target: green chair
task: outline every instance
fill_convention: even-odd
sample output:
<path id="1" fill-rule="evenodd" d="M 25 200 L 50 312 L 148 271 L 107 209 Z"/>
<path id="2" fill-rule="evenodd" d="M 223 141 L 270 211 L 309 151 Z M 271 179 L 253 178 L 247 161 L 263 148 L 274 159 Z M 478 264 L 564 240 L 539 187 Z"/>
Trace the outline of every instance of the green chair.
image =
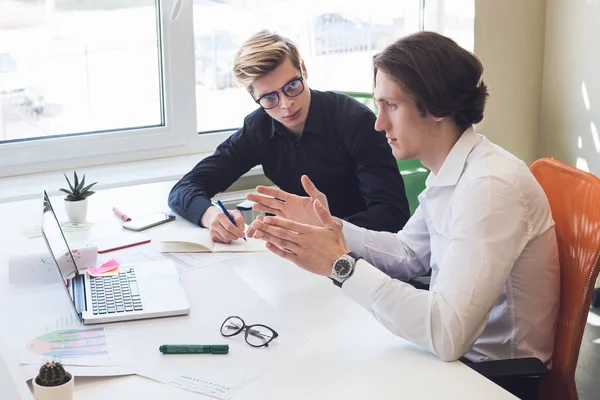
<path id="1" fill-rule="evenodd" d="M 406 194 L 409 205 L 411 215 L 413 214 L 419 205 L 418 196 L 425 188 L 425 181 L 430 171 L 417 159 L 413 159 L 411 160 L 397 160 L 397 164 L 401 175 L 402 175 L 405 187 Z"/>
<path id="2" fill-rule="evenodd" d="M 397 160 L 397 164 L 404 181 L 406 194 L 409 204 L 411 216 L 419 205 L 418 196 L 425 188 L 425 181 L 430 171 L 417 159 L 411 160 Z M 372 94 L 367 92 L 360 92 L 342 91 L 340 92 L 354 98 L 367 106 L 376 114 L 377 110 Z"/>

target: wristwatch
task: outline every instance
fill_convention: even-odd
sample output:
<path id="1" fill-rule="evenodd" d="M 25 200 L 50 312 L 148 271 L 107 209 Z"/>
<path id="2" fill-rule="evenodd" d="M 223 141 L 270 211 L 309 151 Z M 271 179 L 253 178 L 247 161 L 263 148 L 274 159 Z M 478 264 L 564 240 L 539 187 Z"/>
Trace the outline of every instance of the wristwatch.
<path id="1" fill-rule="evenodd" d="M 348 252 L 350 253 L 344 254 L 334 261 L 332 265 L 332 269 L 331 278 L 334 284 L 335 284 L 340 288 L 345 280 L 346 280 L 353 274 L 356 263 L 361 257 L 356 254 L 352 252 Z"/>

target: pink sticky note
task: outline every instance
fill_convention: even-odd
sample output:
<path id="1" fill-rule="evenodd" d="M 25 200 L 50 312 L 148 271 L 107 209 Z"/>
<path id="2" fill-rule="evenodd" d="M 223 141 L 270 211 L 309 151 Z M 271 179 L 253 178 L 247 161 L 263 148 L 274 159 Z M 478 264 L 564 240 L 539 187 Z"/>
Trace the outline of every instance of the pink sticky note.
<path id="1" fill-rule="evenodd" d="M 88 271 L 89 275 L 93 277 L 115 276 L 119 274 L 119 272 L 118 268 L 110 271 L 105 272 L 100 274 L 96 274 L 92 272 L 89 271 L 89 268 Z"/>
<path id="2" fill-rule="evenodd" d="M 95 268 L 89 267 L 87 272 L 92 276 L 103 276 L 116 275 L 118 272 L 118 268 L 120 265 L 116 260 L 112 259 L 105 263 L 100 266 Z"/>

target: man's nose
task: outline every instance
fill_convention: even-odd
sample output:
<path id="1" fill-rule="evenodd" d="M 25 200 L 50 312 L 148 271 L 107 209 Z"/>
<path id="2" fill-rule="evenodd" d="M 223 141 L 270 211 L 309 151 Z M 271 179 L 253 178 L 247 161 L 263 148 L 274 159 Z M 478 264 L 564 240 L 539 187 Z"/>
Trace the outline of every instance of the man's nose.
<path id="1" fill-rule="evenodd" d="M 289 109 L 293 103 L 293 100 L 286 95 L 286 94 L 282 92 L 280 95 L 280 98 L 281 108 L 285 109 Z"/>
<path id="2" fill-rule="evenodd" d="M 376 131 L 385 131 L 387 128 L 387 120 L 384 115 L 384 113 L 380 111 L 377 116 L 374 127 Z"/>

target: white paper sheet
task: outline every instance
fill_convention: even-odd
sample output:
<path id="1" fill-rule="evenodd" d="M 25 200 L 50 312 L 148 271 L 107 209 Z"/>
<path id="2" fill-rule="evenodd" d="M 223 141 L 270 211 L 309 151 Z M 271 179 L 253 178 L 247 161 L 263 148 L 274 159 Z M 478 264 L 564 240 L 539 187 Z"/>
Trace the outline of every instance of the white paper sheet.
<path id="1" fill-rule="evenodd" d="M 221 254 L 209 253 L 162 253 L 163 256 L 175 262 L 179 273 L 186 273 L 196 269 L 212 266 L 233 260 L 237 257 L 235 254 Z"/>
<path id="2" fill-rule="evenodd" d="M 140 262 L 170 260 L 175 262 L 178 273 L 183 274 L 193 270 L 223 263 L 237 258 L 238 254 L 229 254 L 221 253 L 217 254 L 209 253 L 158 253 L 158 249 L 159 243 L 155 241 L 142 246 L 138 246 L 99 255 L 98 259 L 104 261 L 115 259 L 121 265 L 134 264 Z"/>
<path id="3" fill-rule="evenodd" d="M 236 260 L 213 267 L 200 269 L 187 273 L 182 281 L 192 305 L 191 314 L 186 317 L 179 317 L 174 321 L 159 321 L 143 330 L 145 336 L 143 342 L 136 342 L 134 353 L 139 366 L 137 374 L 171 385 L 225 400 L 230 399 L 234 394 L 259 377 L 300 346 L 307 340 L 300 332 L 299 327 L 292 326 L 287 318 L 268 305 L 260 296 L 249 287 L 230 269 Z M 243 333 L 230 338 L 223 337 L 220 333 L 221 324 L 228 316 L 239 316 L 248 324 L 264 324 L 278 332 L 279 337 L 272 341 L 269 347 L 257 348 L 252 347 L 245 342 Z M 199 354 L 193 355 L 163 355 L 157 349 L 162 344 L 227 344 L 231 347 L 228 355 Z"/>
<path id="4" fill-rule="evenodd" d="M 41 285 L 55 283 L 60 281 L 59 275 L 53 258 L 47 253 L 41 253 L 17 255 L 10 256 L 9 261 L 9 282 L 12 284 L 22 284 Z"/>

